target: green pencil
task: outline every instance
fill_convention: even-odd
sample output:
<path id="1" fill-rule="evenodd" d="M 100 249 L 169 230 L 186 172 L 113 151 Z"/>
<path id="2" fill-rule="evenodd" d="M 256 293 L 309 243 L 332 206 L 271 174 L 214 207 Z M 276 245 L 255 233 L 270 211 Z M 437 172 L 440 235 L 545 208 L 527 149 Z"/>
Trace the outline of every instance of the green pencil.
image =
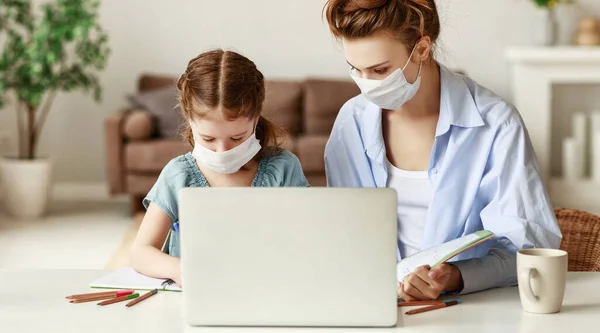
<path id="1" fill-rule="evenodd" d="M 132 299 L 139 297 L 139 293 L 135 293 L 130 295 L 119 297 L 111 299 L 98 303 L 98 305 L 103 306 L 107 305 L 124 301 Z"/>

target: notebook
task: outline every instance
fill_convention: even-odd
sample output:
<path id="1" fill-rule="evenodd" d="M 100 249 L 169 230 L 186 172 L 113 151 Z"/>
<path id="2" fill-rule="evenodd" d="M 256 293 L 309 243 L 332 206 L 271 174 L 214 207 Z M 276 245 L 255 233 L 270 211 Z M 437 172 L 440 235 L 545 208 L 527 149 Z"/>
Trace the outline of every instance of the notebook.
<path id="1" fill-rule="evenodd" d="M 465 251 L 490 239 L 494 236 L 492 232 L 486 230 L 482 230 L 462 237 L 416 253 L 399 261 L 397 265 L 397 275 L 398 281 L 402 281 L 405 277 L 414 271 L 417 267 L 421 266 L 428 265 L 432 268 L 444 263 L 453 257 Z"/>
<path id="2" fill-rule="evenodd" d="M 181 288 L 175 284 L 171 279 L 158 279 L 149 277 L 136 272 L 132 267 L 126 267 L 115 271 L 96 280 L 90 283 L 90 288 L 119 289 L 152 290 L 155 289 L 170 291 L 181 291 Z"/>

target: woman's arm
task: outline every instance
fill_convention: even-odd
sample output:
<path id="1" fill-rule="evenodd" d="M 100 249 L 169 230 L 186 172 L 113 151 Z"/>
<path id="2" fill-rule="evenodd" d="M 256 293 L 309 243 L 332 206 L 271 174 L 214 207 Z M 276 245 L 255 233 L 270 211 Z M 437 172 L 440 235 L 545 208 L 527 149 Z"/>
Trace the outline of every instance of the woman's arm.
<path id="1" fill-rule="evenodd" d="M 487 255 L 481 258 L 475 258 L 451 263 L 460 270 L 463 286 L 459 293 L 464 294 L 497 287 L 507 287 L 517 285 L 516 266 L 516 253 L 504 250 L 499 247 L 492 247 Z"/>
<path id="2" fill-rule="evenodd" d="M 477 200 L 486 204 L 480 213 L 483 228 L 492 231 L 498 239 L 486 256 L 452 263 L 461 271 L 464 286 L 463 293 L 467 293 L 497 287 L 511 286 L 517 284 L 516 271 L 516 251 L 525 248 L 559 248 L 562 236 L 556 220 L 550 200 L 540 175 L 534 152 L 527 132 L 520 118 L 501 128 L 493 144 L 485 173 L 482 178 Z"/>
<path id="3" fill-rule="evenodd" d="M 161 248 L 164 243 L 169 231 L 171 224 L 171 218 L 157 205 L 151 202 L 141 224 L 140 229 L 132 247 L 130 256 L 132 267 L 138 272 L 151 277 L 159 278 L 172 279 L 181 287 L 180 259 L 169 255 L 161 251 Z"/>

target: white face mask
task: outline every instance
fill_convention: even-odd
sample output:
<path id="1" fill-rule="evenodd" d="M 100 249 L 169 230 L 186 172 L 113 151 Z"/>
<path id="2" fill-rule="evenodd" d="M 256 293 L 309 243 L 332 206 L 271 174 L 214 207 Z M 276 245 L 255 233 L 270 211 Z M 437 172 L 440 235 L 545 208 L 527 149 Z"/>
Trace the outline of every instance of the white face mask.
<path id="1" fill-rule="evenodd" d="M 417 80 L 412 84 L 408 83 L 403 72 L 410 62 L 416 48 L 416 44 L 411 53 L 407 62 L 403 68 L 399 68 L 383 80 L 372 80 L 359 77 L 352 69 L 350 75 L 360 89 L 362 93 L 367 99 L 383 109 L 394 110 L 398 109 L 405 103 L 414 97 L 418 91 L 421 81 L 421 76 L 422 62 L 420 66 Z"/>
<path id="2" fill-rule="evenodd" d="M 262 149 L 259 141 L 254 133 L 241 144 L 225 152 L 215 152 L 204 147 L 194 138 L 195 143 L 192 155 L 205 165 L 215 172 L 225 174 L 232 174 L 238 172 L 242 166 L 246 164 Z"/>

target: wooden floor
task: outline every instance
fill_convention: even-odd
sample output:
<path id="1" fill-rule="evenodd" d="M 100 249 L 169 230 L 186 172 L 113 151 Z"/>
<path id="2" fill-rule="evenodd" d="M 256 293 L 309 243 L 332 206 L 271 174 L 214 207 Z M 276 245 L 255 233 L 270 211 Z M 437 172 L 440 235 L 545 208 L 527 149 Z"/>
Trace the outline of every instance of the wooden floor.
<path id="1" fill-rule="evenodd" d="M 122 267 L 129 266 L 129 252 L 132 245 L 138 232 L 141 223 L 145 213 L 141 212 L 134 215 L 132 222 L 125 234 L 118 249 L 113 255 L 107 264 L 106 263 L 105 269 L 114 270 Z"/>

